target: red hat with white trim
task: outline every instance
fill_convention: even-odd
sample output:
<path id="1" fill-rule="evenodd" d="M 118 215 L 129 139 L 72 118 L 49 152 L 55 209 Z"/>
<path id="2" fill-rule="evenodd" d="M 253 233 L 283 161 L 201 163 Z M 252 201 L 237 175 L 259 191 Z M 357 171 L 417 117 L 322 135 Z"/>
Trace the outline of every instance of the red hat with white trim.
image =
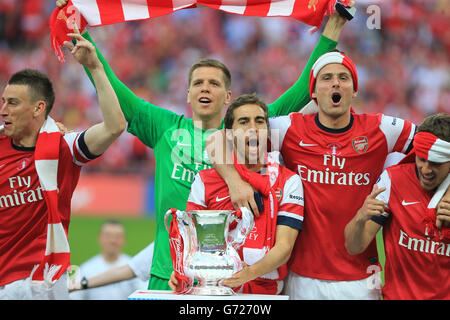
<path id="1" fill-rule="evenodd" d="M 431 162 L 442 163 L 450 161 L 450 142 L 445 141 L 440 139 L 432 133 L 426 132 L 418 132 L 414 137 L 413 144 L 413 148 L 411 151 L 406 157 L 402 159 L 400 163 L 406 163 L 415 161 L 415 155 L 416 155 Z"/>
<path id="2" fill-rule="evenodd" d="M 311 70 L 310 74 L 309 87 L 310 95 L 313 100 L 312 95 L 314 90 L 317 76 L 321 69 L 327 65 L 334 63 L 341 64 L 348 68 L 351 74 L 353 81 L 354 91 L 357 92 L 358 90 L 358 81 L 356 67 L 352 60 L 347 56 L 343 53 L 334 51 L 333 52 L 329 52 L 320 56 L 314 64 Z"/>

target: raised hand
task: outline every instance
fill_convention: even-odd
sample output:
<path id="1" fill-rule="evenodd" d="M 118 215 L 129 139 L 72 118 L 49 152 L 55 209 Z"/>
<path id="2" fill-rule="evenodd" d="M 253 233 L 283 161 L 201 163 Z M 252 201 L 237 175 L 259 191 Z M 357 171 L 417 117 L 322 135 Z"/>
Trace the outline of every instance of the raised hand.
<path id="1" fill-rule="evenodd" d="M 333 14 L 331 14 L 326 24 L 322 33 L 324 36 L 330 39 L 335 41 L 339 41 L 339 38 L 344 26 L 348 20 L 340 15 L 336 10 Z M 352 0 L 349 5 L 349 7 L 353 7 L 356 3 Z"/>
<path id="2" fill-rule="evenodd" d="M 368 222 L 373 216 L 379 216 L 385 212 L 385 205 L 384 201 L 376 199 L 376 197 L 387 189 L 384 187 L 379 189 L 376 183 L 373 187 L 372 191 L 366 198 L 362 206 L 358 211 L 355 217 L 346 225 L 344 233 L 345 235 L 345 247 L 351 255 L 359 254 L 363 252 L 373 240 L 380 229 L 381 225 L 372 221 L 372 223 Z"/>
<path id="3" fill-rule="evenodd" d="M 374 216 L 379 216 L 384 213 L 385 209 L 385 205 L 384 201 L 376 199 L 377 196 L 386 190 L 386 188 L 380 188 L 375 184 L 373 187 L 372 191 L 366 198 L 363 205 L 358 212 L 359 219 L 364 222 L 368 220 Z"/>
<path id="4" fill-rule="evenodd" d="M 74 32 L 66 34 L 70 37 L 74 38 L 77 41 L 75 46 L 72 42 L 66 41 L 64 42 L 64 46 L 70 50 L 74 58 L 81 64 L 87 68 L 91 70 L 103 66 L 97 56 L 96 50 L 92 43 L 82 37 L 78 28 L 75 22 L 73 22 L 73 28 Z"/>

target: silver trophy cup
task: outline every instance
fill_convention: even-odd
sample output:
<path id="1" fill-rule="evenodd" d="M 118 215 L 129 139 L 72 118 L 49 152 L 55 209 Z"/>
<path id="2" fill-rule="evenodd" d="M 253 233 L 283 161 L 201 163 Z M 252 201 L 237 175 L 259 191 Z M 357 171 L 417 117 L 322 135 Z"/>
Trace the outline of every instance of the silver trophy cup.
<path id="1" fill-rule="evenodd" d="M 242 207 L 240 219 L 235 215 L 236 211 L 221 210 L 177 211 L 176 217 L 181 236 L 185 244 L 182 252 L 184 273 L 188 278 L 195 279 L 199 282 L 190 288 L 186 293 L 197 295 L 231 295 L 235 292 L 230 288 L 221 285 L 222 280 L 230 277 L 236 272 L 242 269 L 242 262 L 236 250 L 244 243 L 247 236 L 253 228 L 254 222 L 252 212 Z M 167 220 L 171 213 L 169 210 L 165 216 L 165 222 L 167 230 Z"/>

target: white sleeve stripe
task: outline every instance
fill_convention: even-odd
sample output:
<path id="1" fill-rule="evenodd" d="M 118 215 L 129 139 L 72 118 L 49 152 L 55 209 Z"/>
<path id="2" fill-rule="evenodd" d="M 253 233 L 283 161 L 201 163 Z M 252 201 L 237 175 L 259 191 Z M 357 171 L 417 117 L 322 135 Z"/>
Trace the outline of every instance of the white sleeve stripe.
<path id="1" fill-rule="evenodd" d="M 289 212 L 283 211 L 279 211 L 278 214 L 278 216 L 283 216 L 294 219 L 301 221 L 305 220 L 304 219 L 304 217 L 298 214 L 296 214 Z"/>
<path id="2" fill-rule="evenodd" d="M 189 202 L 206 207 L 205 196 L 205 187 L 203 182 L 199 173 L 197 173 L 191 186 L 191 190 L 189 195 L 188 202 Z"/>
<path id="3" fill-rule="evenodd" d="M 79 154 L 85 157 L 83 153 L 81 151 L 78 146 L 78 139 L 81 133 L 77 132 L 73 132 L 71 133 L 65 134 L 63 137 L 67 144 L 71 153 L 73 160 L 73 161 L 76 165 L 81 166 L 85 165 L 85 163 L 78 160 L 77 160 L 76 156 L 74 152 L 74 145 L 77 149 Z"/>
<path id="4" fill-rule="evenodd" d="M 269 120 L 270 134 L 269 139 L 270 137 L 271 146 L 272 150 L 276 151 L 280 151 L 286 134 L 291 125 L 291 120 L 290 116 L 281 116 L 277 117 L 271 118 Z"/>
<path id="5" fill-rule="evenodd" d="M 73 154 L 74 156 L 73 147 L 74 142 L 77 138 L 79 133 L 67 133 L 69 134 L 65 134 L 63 137 L 69 147 L 70 151 L 73 157 Z"/>
<path id="6" fill-rule="evenodd" d="M 284 186 L 283 191 L 282 202 L 281 200 L 280 206 L 287 204 L 294 204 L 304 206 L 304 199 L 303 186 L 300 177 L 296 174 L 294 174 L 287 180 Z"/>
<path id="7" fill-rule="evenodd" d="M 378 200 L 384 201 L 386 207 L 390 207 L 387 205 L 389 204 L 391 189 L 391 180 L 387 170 L 384 170 L 376 183 L 379 189 L 384 187 L 387 189 L 386 190 L 380 193 L 376 198 Z"/>
<path id="8" fill-rule="evenodd" d="M 300 200 L 299 196 L 291 195 L 291 197 L 283 197 L 283 199 L 280 204 L 280 206 L 286 205 L 289 204 L 299 205 L 304 206 L 304 201 L 302 197 Z"/>
<path id="9" fill-rule="evenodd" d="M 68 145 L 75 164 L 82 166 L 92 159 L 86 156 L 86 155 L 82 150 L 79 145 L 79 140 L 81 136 L 81 132 L 72 132 L 74 133 L 70 133 L 63 135 L 64 139 Z M 87 160 L 85 161 L 83 163 L 83 160 Z M 76 150 L 73 149 L 75 148 Z M 78 155 L 78 160 L 77 158 Z"/>
<path id="10" fill-rule="evenodd" d="M 387 142 L 388 153 L 392 152 L 393 149 L 399 137 L 402 132 L 404 124 L 404 120 L 384 115 L 383 113 L 379 128 L 383 132 Z"/>

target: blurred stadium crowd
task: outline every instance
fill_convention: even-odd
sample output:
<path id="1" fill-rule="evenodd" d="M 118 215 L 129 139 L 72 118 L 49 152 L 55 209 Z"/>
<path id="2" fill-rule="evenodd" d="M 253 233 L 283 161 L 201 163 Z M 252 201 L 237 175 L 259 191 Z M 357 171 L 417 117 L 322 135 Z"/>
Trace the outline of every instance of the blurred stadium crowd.
<path id="1" fill-rule="evenodd" d="M 180 10 L 172 15 L 146 20 L 89 29 L 93 38 L 119 78 L 140 97 L 153 103 L 191 117 L 190 107 L 186 104 L 187 74 L 190 65 L 199 57 L 212 57 L 220 59 L 230 68 L 233 77 L 232 90 L 234 98 L 242 93 L 256 92 L 271 103 L 288 88 L 298 77 L 317 41 L 320 32 L 309 34 L 309 26 L 290 18 L 269 18 L 243 17 L 206 8 Z M 426 115 L 438 112 L 450 112 L 450 4 L 448 0 L 357 0 L 358 15 L 344 28 L 338 48 L 348 54 L 356 62 L 360 84 L 360 92 L 352 107 L 358 112 L 380 112 L 404 118 L 419 124 Z M 55 0 L 0 0 L 0 83 L 3 88 L 11 74 L 25 67 L 36 68 L 49 74 L 55 85 L 56 101 L 51 115 L 69 128 L 83 129 L 99 120 L 100 114 L 94 89 L 81 67 L 68 54 L 63 65 L 59 63 L 51 48 L 47 23 L 55 4 Z M 130 134 L 126 132 L 103 157 L 92 162 L 85 170 L 118 173 L 137 172 L 152 175 L 154 168 L 153 152 Z M 380 29 L 369 29 L 367 23 L 371 14 L 365 11 L 370 4 L 380 6 Z"/>

